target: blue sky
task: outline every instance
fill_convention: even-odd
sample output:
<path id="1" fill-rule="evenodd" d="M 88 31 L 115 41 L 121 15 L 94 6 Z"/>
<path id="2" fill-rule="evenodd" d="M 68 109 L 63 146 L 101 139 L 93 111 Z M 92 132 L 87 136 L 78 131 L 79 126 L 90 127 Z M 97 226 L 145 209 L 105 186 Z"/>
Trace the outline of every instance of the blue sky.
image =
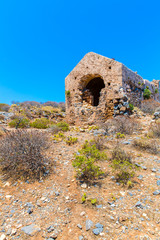
<path id="1" fill-rule="evenodd" d="M 159 18 L 160 1 L 134 0 L 135 1 L 123 0 L 80 0 L 67 0 L 0 0 L 0 102 L 11 103 L 12 100 L 22 101 L 27 100 L 42 101 L 64 101 L 64 79 L 85 54 L 91 51 L 98 53 L 107 57 L 113 58 L 121 62 L 134 71 L 137 71 L 144 79 L 160 79 L 160 68 L 159 64 L 160 54 L 160 16 Z"/>

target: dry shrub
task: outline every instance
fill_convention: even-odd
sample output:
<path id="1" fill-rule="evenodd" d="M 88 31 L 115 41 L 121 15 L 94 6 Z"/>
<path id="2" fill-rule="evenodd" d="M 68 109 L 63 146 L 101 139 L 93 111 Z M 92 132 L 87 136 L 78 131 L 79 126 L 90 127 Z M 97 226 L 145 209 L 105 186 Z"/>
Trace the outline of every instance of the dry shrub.
<path id="1" fill-rule="evenodd" d="M 88 143 L 92 146 L 93 145 L 95 145 L 98 150 L 103 150 L 104 148 L 104 144 L 103 139 L 99 136 L 95 137 L 93 137 L 95 138 Z"/>
<path id="2" fill-rule="evenodd" d="M 148 131 L 148 136 L 151 137 L 155 137 L 160 138 L 160 122 L 158 119 L 156 122 L 151 124 L 149 132 Z"/>
<path id="3" fill-rule="evenodd" d="M 118 144 L 113 150 L 112 152 L 112 156 L 110 160 L 112 161 L 111 166 L 113 169 L 113 173 L 114 171 L 117 181 L 118 181 L 124 184 L 127 184 L 129 180 L 133 177 L 135 172 L 134 173 L 134 168 L 135 168 L 132 162 L 132 159 L 130 154 L 125 152 Z"/>
<path id="4" fill-rule="evenodd" d="M 134 147 L 140 150 L 148 152 L 153 154 L 157 154 L 159 151 L 159 149 L 158 144 L 156 140 L 152 140 L 147 138 L 143 138 L 139 139 L 134 139 L 133 144 Z"/>
<path id="5" fill-rule="evenodd" d="M 4 115 L 0 115 L 0 121 L 3 121 L 5 119 Z"/>
<path id="6" fill-rule="evenodd" d="M 2 137 L 5 133 L 1 128 L 0 131 L 0 137 Z"/>
<path id="7" fill-rule="evenodd" d="M 5 136 L 1 138 L 0 147 L 0 165 L 2 173 L 4 173 L 7 178 L 21 179 L 23 180 L 30 179 L 34 180 L 35 179 L 40 179 L 46 172 L 50 166 L 49 158 L 46 157 L 46 154 L 44 154 L 44 150 L 48 148 L 49 146 L 47 135 L 43 132 L 35 130 L 28 131 L 20 129 L 22 130 L 17 129 L 17 130 L 7 132 Z"/>
<path id="8" fill-rule="evenodd" d="M 134 134 L 132 133 L 136 131 L 141 127 L 139 122 L 137 120 L 129 118 L 128 116 L 117 116 L 117 117 L 113 119 L 109 119 L 104 125 L 103 127 L 109 135 L 110 134 L 120 133 L 125 134 Z"/>
<path id="9" fill-rule="evenodd" d="M 153 114 L 156 110 L 156 109 L 160 107 L 160 103 L 152 99 L 148 99 L 150 100 L 143 100 L 141 104 L 141 109 L 144 113 Z"/>
<path id="10" fill-rule="evenodd" d="M 50 132 L 52 134 L 57 134 L 61 129 L 55 124 L 56 125 L 52 125 L 47 129 L 49 133 Z"/>
<path id="11" fill-rule="evenodd" d="M 10 106 L 8 104 L 0 103 L 0 111 L 3 111 L 8 112 L 10 108 Z"/>

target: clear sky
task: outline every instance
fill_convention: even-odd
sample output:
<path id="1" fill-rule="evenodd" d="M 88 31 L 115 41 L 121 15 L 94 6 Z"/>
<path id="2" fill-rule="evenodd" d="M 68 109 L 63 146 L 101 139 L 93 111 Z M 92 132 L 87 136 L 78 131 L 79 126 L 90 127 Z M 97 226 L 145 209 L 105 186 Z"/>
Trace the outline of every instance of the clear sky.
<path id="1" fill-rule="evenodd" d="M 38 101 L 64 101 L 64 79 L 85 54 L 92 51 L 121 62 L 134 71 L 137 71 L 144 79 L 160 79 L 160 0 L 108 0 L 34 0 L 0 0 L 0 102 L 10 103 L 12 100 L 23 101 L 27 100 Z"/>

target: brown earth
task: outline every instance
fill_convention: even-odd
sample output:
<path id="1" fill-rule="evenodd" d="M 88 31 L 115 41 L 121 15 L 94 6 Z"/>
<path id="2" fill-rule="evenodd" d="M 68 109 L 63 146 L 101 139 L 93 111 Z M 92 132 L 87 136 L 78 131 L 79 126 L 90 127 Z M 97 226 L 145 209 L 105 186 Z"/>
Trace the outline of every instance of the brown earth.
<path id="1" fill-rule="evenodd" d="M 86 185 L 79 182 L 75 177 L 75 171 L 72 165 L 72 161 L 76 152 L 80 149 L 85 140 L 89 140 L 94 138 L 95 132 L 91 133 L 86 128 L 83 133 L 74 127 L 68 132 L 64 134 L 67 136 L 73 136 L 78 138 L 78 143 L 69 147 L 65 141 L 57 142 L 53 141 L 49 153 L 55 163 L 54 170 L 42 181 L 33 183 L 5 181 L 0 181 L 0 239 L 22 239 L 26 240 L 31 239 L 37 240 L 46 239 L 68 240 L 69 239 L 73 240 L 84 239 L 89 240 L 134 239 L 160 239 L 160 195 L 153 195 L 153 191 L 160 190 L 160 186 L 157 185 L 157 181 L 160 177 L 160 156 L 151 154 L 143 151 L 139 152 L 132 145 L 132 140 L 144 134 L 152 120 L 150 117 L 142 117 L 140 120 L 143 125 L 142 131 L 131 136 L 126 136 L 125 139 L 118 140 L 113 136 L 101 136 L 105 147 L 105 151 L 109 157 L 113 148 L 119 140 L 121 145 L 126 151 L 131 153 L 134 163 L 138 163 L 143 167 L 136 170 L 136 174 L 133 180 L 134 185 L 130 190 L 125 186 L 120 185 L 112 178 L 113 174 L 109 160 L 98 163 L 105 173 L 105 177 L 98 180 L 92 185 Z M 33 231 L 33 236 L 28 235 L 22 231 L 22 228 L 32 224 L 38 226 L 40 231 Z M 93 206 L 89 200 L 87 203 L 82 204 L 81 200 L 83 193 L 87 193 L 87 199 L 97 199 L 97 205 Z M 97 222 L 103 225 L 103 230 L 99 235 L 95 235 L 93 231 Z M 86 232 L 86 220 L 90 219 L 93 223 L 92 227 Z M 144 177 L 141 179 L 137 178 L 140 174 Z M 27 210 L 31 210 L 30 215 Z M 1 238 L 4 234 L 6 238 Z M 130 142 L 126 145 L 124 142 Z M 140 204 L 136 203 L 140 200 Z M 144 165 L 147 169 L 145 171 Z"/>

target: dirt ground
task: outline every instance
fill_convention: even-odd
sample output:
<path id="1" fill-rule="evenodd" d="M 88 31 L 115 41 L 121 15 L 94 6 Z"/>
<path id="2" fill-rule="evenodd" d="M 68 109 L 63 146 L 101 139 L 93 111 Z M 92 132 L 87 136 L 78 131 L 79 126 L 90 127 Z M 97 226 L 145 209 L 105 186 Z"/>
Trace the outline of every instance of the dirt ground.
<path id="1" fill-rule="evenodd" d="M 79 181 L 75 177 L 75 170 L 72 165 L 72 160 L 74 159 L 74 155 L 86 140 L 90 140 L 94 138 L 95 132 L 90 132 L 86 129 L 82 130 L 72 129 L 64 135 L 78 137 L 78 143 L 68 147 L 65 141 L 57 142 L 51 140 L 52 144 L 49 153 L 55 166 L 53 170 L 43 181 L 38 182 L 6 181 L 0 180 L 0 239 L 10 239 L 39 240 L 43 239 L 72 240 L 80 240 L 84 239 L 89 240 L 103 240 L 120 239 L 124 240 L 133 239 L 160 239 L 160 194 L 155 195 L 155 191 L 160 190 L 160 156 L 151 154 L 144 151 L 137 151 L 132 145 L 132 141 L 136 138 L 144 134 L 152 120 L 150 117 L 143 117 L 139 120 L 143 125 L 141 132 L 126 136 L 125 139 L 118 140 L 113 136 L 101 136 L 105 147 L 104 150 L 109 158 L 113 148 L 119 141 L 123 149 L 131 153 L 134 163 L 138 163 L 141 167 L 137 168 L 135 176 L 133 180 L 134 186 L 130 188 L 123 186 L 115 181 L 111 166 L 109 160 L 98 162 L 105 173 L 104 178 L 97 180 L 92 186 Z M 86 193 L 88 201 L 82 204 L 81 197 Z M 90 199 L 97 199 L 97 205 L 92 205 Z M 27 233 L 23 228 L 28 226 L 33 229 Z M 91 227 L 87 228 L 88 219 L 91 221 Z M 95 226 L 99 222 L 100 227 Z M 96 229 L 100 229 L 98 234 Z"/>

